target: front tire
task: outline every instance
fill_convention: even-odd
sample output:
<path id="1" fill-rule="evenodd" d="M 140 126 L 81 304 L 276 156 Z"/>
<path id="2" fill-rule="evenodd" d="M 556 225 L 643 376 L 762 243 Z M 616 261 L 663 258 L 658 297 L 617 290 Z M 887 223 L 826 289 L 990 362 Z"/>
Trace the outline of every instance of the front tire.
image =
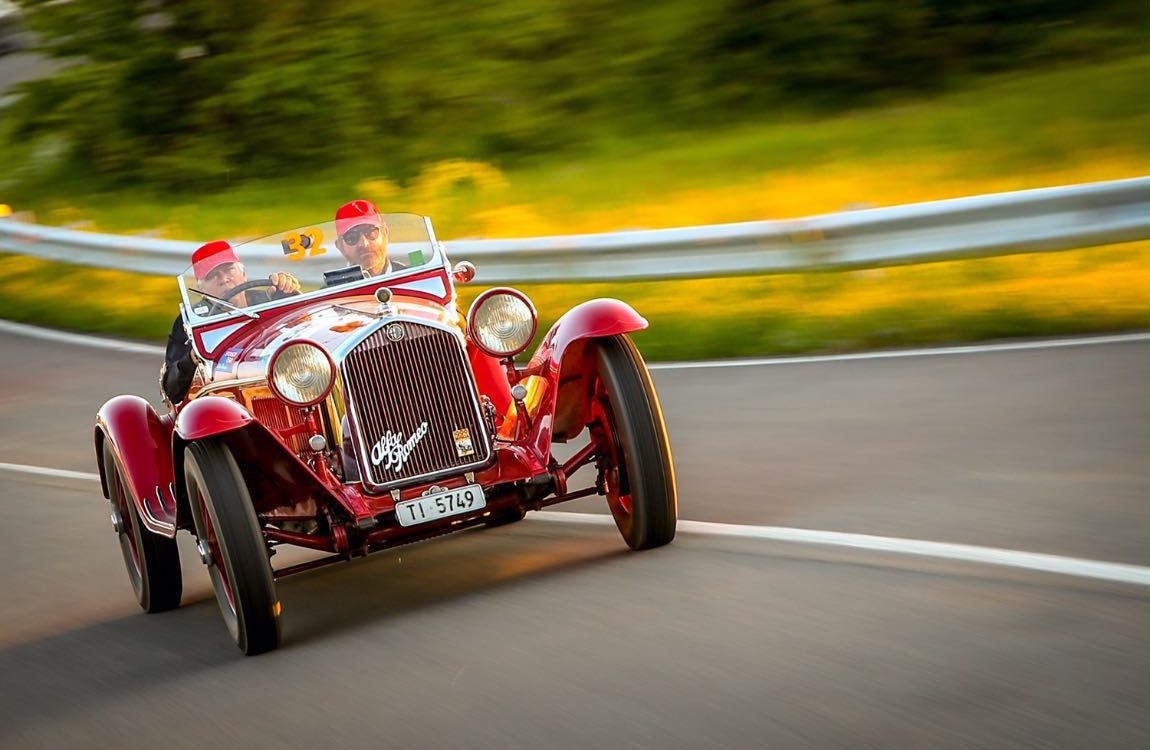
<path id="1" fill-rule="evenodd" d="M 230 449 L 219 440 L 208 439 L 190 444 L 185 455 L 185 477 L 191 509 L 201 551 L 205 558 L 221 613 L 235 644 L 245 655 L 254 655 L 276 649 L 280 642 L 280 605 L 277 597 L 266 543 L 259 525 L 246 484 Z"/>
<path id="2" fill-rule="evenodd" d="M 113 513 L 113 521 L 130 581 L 138 604 L 146 613 L 156 613 L 178 608 L 182 596 L 182 574 L 176 540 L 153 533 L 144 526 L 134 501 L 124 479 L 124 473 L 109 440 L 105 437 L 102 447 L 103 464 Z"/>
<path id="3" fill-rule="evenodd" d="M 677 495 L 671 451 L 658 399 L 646 365 L 636 347 L 626 335 L 620 335 L 598 340 L 595 348 L 596 372 L 591 401 L 591 436 L 598 444 L 598 463 L 602 488 L 619 531 L 631 549 L 640 550 L 666 545 L 674 538 L 677 520 Z"/>

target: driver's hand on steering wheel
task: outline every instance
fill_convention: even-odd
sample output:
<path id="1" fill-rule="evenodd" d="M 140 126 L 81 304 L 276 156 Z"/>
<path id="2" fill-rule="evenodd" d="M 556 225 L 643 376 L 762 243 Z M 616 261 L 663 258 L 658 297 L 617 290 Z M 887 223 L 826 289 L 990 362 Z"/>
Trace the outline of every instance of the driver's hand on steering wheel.
<path id="1" fill-rule="evenodd" d="M 287 273 L 277 272 L 270 274 L 270 280 L 279 291 L 286 294 L 297 293 L 300 291 L 300 283 L 295 277 Z"/>

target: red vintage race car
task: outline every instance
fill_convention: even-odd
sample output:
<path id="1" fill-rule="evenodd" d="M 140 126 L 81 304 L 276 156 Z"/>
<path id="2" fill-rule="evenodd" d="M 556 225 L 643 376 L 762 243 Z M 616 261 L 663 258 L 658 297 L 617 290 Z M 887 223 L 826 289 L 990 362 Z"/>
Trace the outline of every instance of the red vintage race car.
<path id="1" fill-rule="evenodd" d="M 279 646 L 281 610 L 274 581 L 281 576 L 467 528 L 519 521 L 527 511 L 594 494 L 603 495 L 626 543 L 635 550 L 665 545 L 675 537 L 677 505 L 672 456 L 653 380 L 628 334 L 645 328 L 648 322 L 621 300 L 597 299 L 575 306 L 556 321 L 525 365 L 515 363 L 536 336 L 537 318 L 533 303 L 519 290 L 495 287 L 478 295 L 465 315 L 457 308 L 456 284 L 472 280 L 476 268 L 466 261 L 452 267 L 427 218 L 409 214 L 383 214 L 389 264 L 374 274 L 336 249 L 336 222 L 309 225 L 235 247 L 250 281 L 215 296 L 199 288 L 195 267 L 179 277 L 182 321 L 192 344 L 195 373 L 187 398 L 159 413 L 143 398 L 123 394 L 103 404 L 95 426 L 95 453 L 133 591 L 145 612 L 178 608 L 183 587 L 175 534 L 182 529 L 194 534 L 229 632 L 244 654 L 258 654 Z M 285 543 L 332 554 L 275 570 L 270 556 Z M 301 281 L 301 293 L 285 296 L 243 291 L 270 287 L 273 273 L 288 272 Z M 594 485 L 573 489 L 567 480 L 578 468 L 594 464 Z M 575 440 L 573 455 L 558 461 L 552 446 Z"/>

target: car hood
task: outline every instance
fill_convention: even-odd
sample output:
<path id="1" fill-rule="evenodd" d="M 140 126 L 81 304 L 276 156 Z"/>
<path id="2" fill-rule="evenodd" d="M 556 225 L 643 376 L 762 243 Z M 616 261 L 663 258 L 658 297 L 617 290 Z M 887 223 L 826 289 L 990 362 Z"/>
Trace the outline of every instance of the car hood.
<path id="1" fill-rule="evenodd" d="M 306 340 L 319 344 L 330 353 L 338 364 L 357 343 L 392 320 L 410 320 L 459 329 L 463 322 L 454 306 L 445 307 L 432 302 L 396 296 L 384 307 L 371 296 L 343 298 L 337 302 L 323 301 L 293 309 L 259 324 L 249 335 L 234 339 L 216 359 L 213 370 L 213 383 L 234 379 L 258 378 L 266 375 L 270 358 L 283 346 L 293 341 Z"/>

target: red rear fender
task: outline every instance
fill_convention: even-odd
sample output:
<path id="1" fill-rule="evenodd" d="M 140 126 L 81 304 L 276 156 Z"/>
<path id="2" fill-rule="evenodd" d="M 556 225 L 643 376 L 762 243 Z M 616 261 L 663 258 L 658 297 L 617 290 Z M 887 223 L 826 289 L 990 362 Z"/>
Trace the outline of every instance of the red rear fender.
<path id="1" fill-rule="evenodd" d="M 172 437 L 173 421 L 171 417 L 158 415 L 147 401 L 137 396 L 123 395 L 114 398 L 105 403 L 98 412 L 95 430 L 95 448 L 104 496 L 109 497 L 107 476 L 110 468 L 104 465 L 103 446 L 107 440 L 122 469 L 126 485 L 145 525 L 152 532 L 171 537 L 176 532 L 176 503 L 172 493 L 173 480 Z"/>

